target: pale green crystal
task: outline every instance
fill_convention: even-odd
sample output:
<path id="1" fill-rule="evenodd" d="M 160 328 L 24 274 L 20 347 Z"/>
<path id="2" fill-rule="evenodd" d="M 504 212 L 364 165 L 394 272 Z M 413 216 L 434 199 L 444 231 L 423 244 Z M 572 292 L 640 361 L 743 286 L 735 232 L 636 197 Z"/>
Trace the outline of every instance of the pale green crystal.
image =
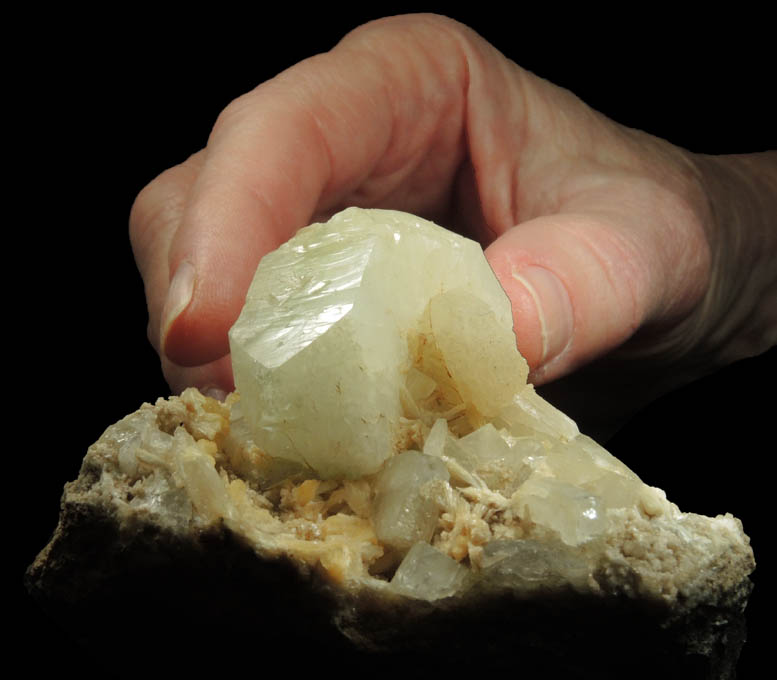
<path id="1" fill-rule="evenodd" d="M 456 288 L 433 297 L 430 301 L 430 329 L 447 369 L 464 403 L 474 405 L 485 419 L 492 419 L 506 406 L 525 385 L 528 372 L 525 362 L 517 360 L 515 338 L 512 328 L 512 322 L 506 324 L 497 318 L 494 310 L 473 294 L 462 288 Z"/>
<path id="2" fill-rule="evenodd" d="M 432 498 L 424 496 L 422 492 L 424 485 L 435 480 L 449 481 L 449 474 L 445 465 L 440 459 L 415 451 L 407 451 L 390 459 L 382 469 L 376 481 L 376 494 L 372 522 L 377 536 L 381 542 L 401 552 L 406 552 L 416 541 L 430 541 L 436 527 L 439 514 L 439 508 Z"/>
<path id="3" fill-rule="evenodd" d="M 496 389 L 473 382 L 465 396 L 476 412 L 494 415 L 525 381 L 527 366 L 515 348 L 510 305 L 477 243 L 416 217 L 400 212 L 351 208 L 336 215 L 327 223 L 308 226 L 277 250 L 263 257 L 250 287 L 242 313 L 229 334 L 235 380 L 257 446 L 271 455 L 303 462 L 323 477 L 357 477 L 377 471 L 385 459 L 398 450 L 402 410 L 401 396 L 412 360 L 408 352 L 408 335 L 439 323 L 442 328 L 443 353 L 468 383 L 471 375 L 496 376 L 500 385 Z M 459 326 L 460 316 L 475 307 L 485 322 L 468 334 Z M 482 346 L 486 335 L 497 345 L 490 354 Z M 467 308 L 459 311 L 455 304 L 465 300 Z M 502 356 L 509 344 L 512 355 Z"/>
<path id="4" fill-rule="evenodd" d="M 483 571 L 481 577 L 485 581 L 491 581 L 516 590 L 532 590 L 538 587 L 551 589 L 569 584 L 580 589 L 584 588 L 588 580 L 589 566 L 583 558 L 562 544 L 543 543 L 533 540 L 498 540 L 490 543 L 485 547 L 482 562 Z"/>
<path id="5" fill-rule="evenodd" d="M 523 433 L 527 434 L 540 433 L 564 440 L 572 440 L 580 433 L 574 421 L 553 406 L 537 394 L 532 386 L 528 385 L 526 389 L 514 394 L 512 398 L 499 414 L 497 422 L 506 427 L 515 434 Z"/>
<path id="6" fill-rule="evenodd" d="M 434 600 L 454 595 L 466 584 L 470 573 L 467 568 L 425 542 L 418 542 L 411 547 L 392 578 L 391 583 L 392 588 L 402 594 L 421 599 Z"/>
<path id="7" fill-rule="evenodd" d="M 556 479 L 579 487 L 605 500 L 608 508 L 632 506 L 643 484 L 637 475 L 598 444 L 585 435 L 579 435 L 570 444 L 555 446 L 544 459 Z"/>
<path id="8" fill-rule="evenodd" d="M 529 476 L 531 459 L 542 454 L 544 450 L 541 443 L 527 437 L 516 438 L 496 429 L 492 424 L 488 423 L 462 438 L 449 443 L 446 451 L 467 469 L 477 474 L 491 489 L 498 490 L 508 495 L 515 490 L 515 486 Z"/>
<path id="9" fill-rule="evenodd" d="M 575 546 L 585 542 L 606 531 L 608 524 L 604 504 L 601 498 L 583 488 L 560 480 L 533 474 L 513 495 L 512 502 L 519 514 L 544 527 L 556 531 L 566 545 Z"/>

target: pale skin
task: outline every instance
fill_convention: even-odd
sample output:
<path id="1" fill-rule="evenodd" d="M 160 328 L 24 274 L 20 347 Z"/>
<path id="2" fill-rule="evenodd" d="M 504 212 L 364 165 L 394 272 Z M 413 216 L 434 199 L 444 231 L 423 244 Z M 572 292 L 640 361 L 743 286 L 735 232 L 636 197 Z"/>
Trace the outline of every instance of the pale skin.
<path id="1" fill-rule="evenodd" d="M 523 70 L 466 27 L 444 17 L 417 15 L 376 21 L 352 32 L 328 53 L 305 60 L 232 102 L 219 116 L 205 148 L 159 176 L 140 193 L 132 209 L 129 232 L 149 303 L 149 336 L 161 358 L 164 375 L 175 393 L 192 384 L 219 396 L 233 389 L 227 337 L 259 260 L 302 227 L 350 205 L 393 208 L 418 214 L 479 240 L 513 306 L 517 344 L 531 366 L 531 381 L 539 385 L 562 378 L 600 357 L 610 357 L 602 364 L 619 375 L 652 376 L 645 386 L 617 397 L 620 409 L 637 408 L 657 394 L 732 361 L 764 351 L 777 342 L 777 153 L 713 157 L 692 154 L 650 135 L 620 126 L 594 111 L 570 93 Z"/>

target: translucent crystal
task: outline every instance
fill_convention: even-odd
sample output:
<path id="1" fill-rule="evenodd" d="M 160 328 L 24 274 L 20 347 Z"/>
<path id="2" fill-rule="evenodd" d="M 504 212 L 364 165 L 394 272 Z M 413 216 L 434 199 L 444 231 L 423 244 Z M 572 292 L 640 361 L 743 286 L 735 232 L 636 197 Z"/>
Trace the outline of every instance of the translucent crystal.
<path id="1" fill-rule="evenodd" d="M 153 511 L 164 510 L 173 515 L 184 516 L 192 504 L 199 515 L 205 518 L 229 517 L 232 512 L 231 503 L 215 465 L 215 460 L 193 437 L 184 427 L 177 427 L 172 435 L 160 429 L 156 415 L 149 407 L 126 417 L 106 430 L 103 438 L 116 446 L 119 471 L 130 483 L 145 478 L 156 479 L 159 483 L 150 482 L 134 494 L 133 505 Z M 157 473 L 163 471 L 173 479 L 172 490 L 167 483 L 163 484 Z M 185 488 L 185 495 L 178 492 Z"/>
<path id="2" fill-rule="evenodd" d="M 644 485 L 636 474 L 602 447 L 585 435 L 579 435 L 570 442 L 560 443 L 553 447 L 545 457 L 544 462 L 557 480 L 571 484 L 587 491 L 601 499 L 607 508 L 627 507 L 636 505 L 640 492 Z"/>
<path id="3" fill-rule="evenodd" d="M 430 541 L 439 517 L 439 509 L 435 501 L 421 494 L 423 485 L 434 480 L 448 481 L 449 473 L 444 463 L 437 458 L 415 451 L 407 451 L 389 460 L 379 474 L 376 484 L 376 498 L 372 519 L 376 534 L 382 542 L 400 551 L 405 551 L 418 541 Z"/>
<path id="4" fill-rule="evenodd" d="M 527 366 L 515 348 L 510 305 L 477 243 L 416 217 L 400 212 L 350 208 L 334 216 L 328 223 L 309 226 L 260 262 L 240 317 L 229 333 L 235 382 L 257 446 L 270 455 L 299 461 L 313 468 L 321 477 L 355 477 L 376 472 L 384 461 L 398 450 L 403 395 L 409 392 L 404 383 L 413 362 L 408 349 L 409 335 L 424 330 L 424 320 L 438 336 L 441 354 L 462 382 L 463 398 L 484 414 L 495 414 L 525 380 Z M 484 325 L 462 322 L 475 308 Z M 428 380 L 417 386 L 422 391 L 432 386 Z"/>
<path id="5" fill-rule="evenodd" d="M 530 477 L 516 492 L 513 497 L 513 503 L 520 515 L 539 525 L 556 532 L 564 543 L 571 546 L 577 546 L 603 533 L 607 529 L 608 523 L 603 502 L 599 497 L 584 489 L 569 483 L 535 474 Z"/>
<path id="6" fill-rule="evenodd" d="M 449 433 L 446 420 L 441 418 L 437 419 L 426 438 L 424 444 L 424 454 L 440 457 L 445 454 L 446 445 L 449 440 Z"/>
<path id="7" fill-rule="evenodd" d="M 484 548 L 482 560 L 483 571 L 481 578 L 507 585 L 516 590 L 531 590 L 539 586 L 547 588 L 557 587 L 567 583 L 583 588 L 588 580 L 589 566 L 582 557 L 560 544 L 542 543 L 532 540 L 498 540 L 490 543 Z"/>
<path id="8" fill-rule="evenodd" d="M 430 320 L 431 332 L 439 349 L 448 372 L 465 405 L 473 405 L 485 419 L 492 419 L 504 408 L 525 385 L 528 373 L 528 366 L 517 353 L 512 325 L 501 323 L 489 306 L 467 290 L 457 288 L 433 297 L 430 302 Z"/>
<path id="9" fill-rule="evenodd" d="M 575 422 L 536 393 L 533 386 L 529 385 L 526 389 L 516 393 L 499 414 L 498 422 L 506 427 L 515 435 L 541 433 L 564 440 L 571 440 L 578 435 L 579 431 Z"/>
<path id="10" fill-rule="evenodd" d="M 469 577 L 469 570 L 450 557 L 424 542 L 417 542 L 407 553 L 391 580 L 392 587 L 400 593 L 421 599 L 434 600 L 453 595 L 463 587 Z"/>
<path id="11" fill-rule="evenodd" d="M 244 479 L 250 482 L 258 488 L 268 488 L 292 476 L 302 473 L 305 469 L 302 464 L 288 459 L 269 456 L 258 448 L 253 440 L 253 434 L 249 425 L 243 415 L 241 401 L 237 400 L 232 406 L 228 432 L 222 439 L 222 446 L 234 470 Z"/>
<path id="12" fill-rule="evenodd" d="M 459 461 L 466 469 L 477 474 L 492 489 L 503 491 L 509 495 L 523 481 L 529 476 L 532 457 L 543 455 L 544 451 L 541 443 L 527 437 L 518 438 L 506 436 L 489 423 L 456 441 L 450 442 L 446 450 L 450 456 Z"/>

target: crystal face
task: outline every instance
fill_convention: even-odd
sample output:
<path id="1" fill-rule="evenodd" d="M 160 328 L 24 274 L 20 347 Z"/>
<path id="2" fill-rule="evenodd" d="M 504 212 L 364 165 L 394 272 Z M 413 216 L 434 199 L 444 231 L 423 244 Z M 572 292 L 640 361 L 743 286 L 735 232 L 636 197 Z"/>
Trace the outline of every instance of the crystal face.
<path id="1" fill-rule="evenodd" d="M 387 458 L 401 449 L 403 405 L 402 396 L 421 345 L 436 337 L 438 351 L 424 354 L 427 375 L 432 374 L 448 402 L 464 402 L 465 407 L 485 419 L 494 417 L 525 383 L 528 368 L 515 347 L 510 304 L 476 243 L 417 217 L 400 212 L 349 208 L 326 223 L 307 226 L 283 246 L 263 258 L 250 287 L 242 313 L 229 334 L 236 387 L 257 445 L 270 455 L 305 463 L 323 478 L 357 477 L 376 472 Z"/>
<path id="2" fill-rule="evenodd" d="M 392 578 L 391 585 L 397 591 L 411 597 L 430 600 L 434 600 L 453 595 L 465 585 L 469 574 L 468 570 L 451 558 L 424 542 L 418 542 L 411 548 Z"/>
<path id="3" fill-rule="evenodd" d="M 424 497 L 421 492 L 424 484 L 438 479 L 448 482 L 449 474 L 446 466 L 439 458 L 415 451 L 407 451 L 390 459 L 379 473 L 376 484 L 376 497 L 372 520 L 378 540 L 390 547 L 405 551 L 418 541 L 430 541 L 438 522 L 439 510 L 433 499 Z"/>

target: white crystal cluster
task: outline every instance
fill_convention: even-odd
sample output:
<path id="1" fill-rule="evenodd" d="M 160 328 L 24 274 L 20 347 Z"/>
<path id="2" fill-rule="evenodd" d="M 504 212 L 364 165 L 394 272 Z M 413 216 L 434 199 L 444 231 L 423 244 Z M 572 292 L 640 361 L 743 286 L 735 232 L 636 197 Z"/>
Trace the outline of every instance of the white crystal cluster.
<path id="1" fill-rule="evenodd" d="M 200 396 L 198 405 L 199 425 L 191 431 L 179 424 L 187 410 L 172 419 L 169 427 L 160 427 L 159 418 L 152 408 L 146 407 L 124 418 L 107 429 L 95 448 L 115 451 L 116 465 L 129 487 L 128 509 L 153 514 L 173 523 L 190 522 L 207 524 L 217 520 L 231 517 L 233 510 L 222 474 L 217 469 L 215 454 L 218 450 L 213 438 L 226 422 L 224 416 L 216 410 L 207 413 L 201 406 L 206 400 Z M 192 412 L 195 404 L 190 401 Z"/>
<path id="2" fill-rule="evenodd" d="M 233 365 L 242 413 L 257 447 L 272 458 L 294 461 L 320 480 L 369 478 L 371 503 L 368 515 L 377 540 L 398 567 L 391 583 L 399 592 L 433 599 L 450 594 L 474 571 L 498 571 L 527 584 L 540 578 L 583 582 L 590 566 L 575 551 L 609 532 L 612 513 L 628 509 L 650 518 L 673 510 L 661 491 L 644 485 L 637 475 L 577 429 L 573 421 L 542 399 L 527 382 L 528 367 L 516 348 L 509 300 L 499 285 L 478 244 L 414 216 L 396 212 L 350 208 L 323 224 L 313 224 L 261 261 L 242 312 L 230 335 Z"/>

